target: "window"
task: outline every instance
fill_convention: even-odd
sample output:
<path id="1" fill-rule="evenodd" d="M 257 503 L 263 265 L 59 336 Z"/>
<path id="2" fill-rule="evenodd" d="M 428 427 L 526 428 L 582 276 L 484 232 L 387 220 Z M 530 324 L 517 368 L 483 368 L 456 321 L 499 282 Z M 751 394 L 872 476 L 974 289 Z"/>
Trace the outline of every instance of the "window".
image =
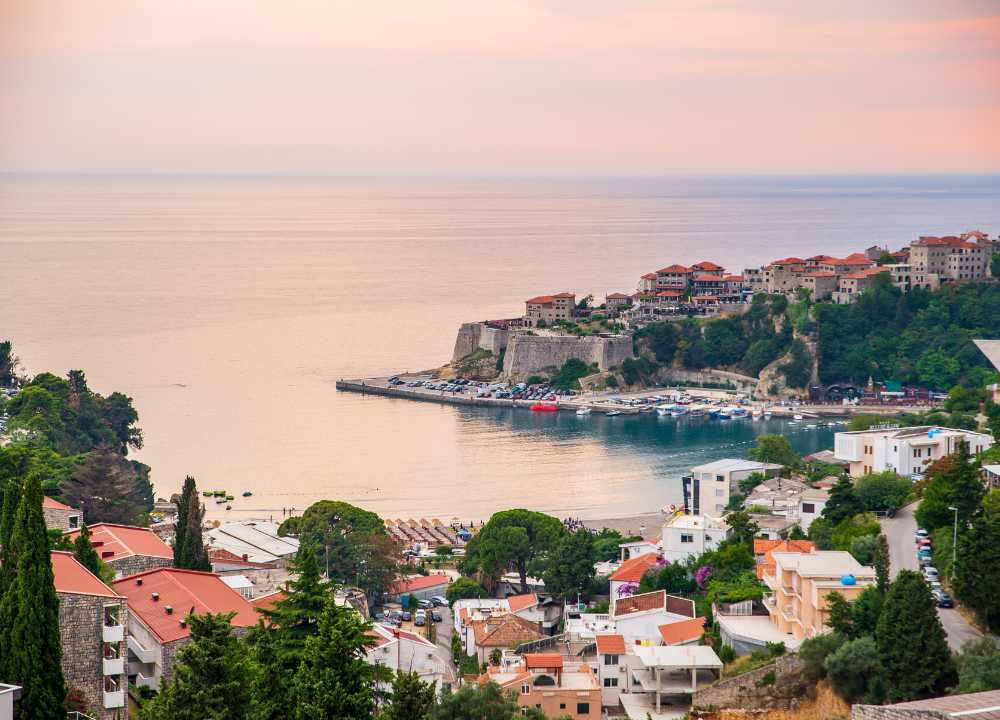
<path id="1" fill-rule="evenodd" d="M 522 683 L 521 692 L 523 694 L 530 694 L 530 684 L 526 683 Z"/>
<path id="2" fill-rule="evenodd" d="M 521 715 L 526 715 L 527 713 L 527 707 L 522 707 L 521 710 Z"/>
<path id="3" fill-rule="evenodd" d="M 725 476 L 723 475 L 717 475 L 715 479 L 719 482 L 725 482 Z"/>
<path id="4" fill-rule="evenodd" d="M 618 687 L 618 678 L 604 678 L 604 687 Z"/>
<path id="5" fill-rule="evenodd" d="M 723 490 L 716 490 L 716 497 L 724 497 L 725 495 L 725 491 Z"/>
<path id="6" fill-rule="evenodd" d="M 609 666 L 618 665 L 619 660 L 619 656 L 616 654 L 605 654 L 604 659 L 604 665 Z"/>
<path id="7" fill-rule="evenodd" d="M 725 506 L 721 504 L 716 504 L 716 511 L 719 512 L 724 512 L 725 510 Z"/>
<path id="8" fill-rule="evenodd" d="M 589 703 L 582 703 L 578 702 L 577 705 L 577 711 L 576 711 L 578 715 L 585 714 L 583 715 L 589 714 Z"/>
<path id="9" fill-rule="evenodd" d="M 682 532 L 681 537 L 681 543 L 693 543 L 693 534 L 683 534 Z"/>
<path id="10" fill-rule="evenodd" d="M 560 703 L 560 708 L 561 710 L 566 708 L 566 704 L 564 703 Z"/>
<path id="11" fill-rule="evenodd" d="M 803 503 L 802 512 L 805 513 L 811 514 L 815 513 L 815 505 L 812 503 Z"/>

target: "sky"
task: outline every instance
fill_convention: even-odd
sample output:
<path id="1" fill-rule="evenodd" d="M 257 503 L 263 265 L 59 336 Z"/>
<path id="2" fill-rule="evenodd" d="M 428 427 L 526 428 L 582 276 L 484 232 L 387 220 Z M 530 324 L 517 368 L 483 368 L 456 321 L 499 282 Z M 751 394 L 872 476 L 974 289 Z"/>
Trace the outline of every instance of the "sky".
<path id="1" fill-rule="evenodd" d="M 517 176 L 1000 172 L 1000 3 L 995 0 L 602 0 L 364 0 L 0 0 L 0 172 Z"/>

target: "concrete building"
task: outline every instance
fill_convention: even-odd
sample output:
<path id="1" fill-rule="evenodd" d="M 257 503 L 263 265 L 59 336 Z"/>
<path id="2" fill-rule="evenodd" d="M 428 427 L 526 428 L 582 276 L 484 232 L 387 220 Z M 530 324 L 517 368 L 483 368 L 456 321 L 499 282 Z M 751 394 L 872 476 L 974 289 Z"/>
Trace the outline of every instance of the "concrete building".
<path id="1" fill-rule="evenodd" d="M 473 643 L 471 647 L 465 647 L 468 655 L 476 654 L 480 663 L 486 662 L 494 649 L 505 650 L 516 644 L 546 639 L 548 636 L 543 633 L 537 622 L 531 622 L 515 615 L 509 613 L 498 616 L 492 616 L 479 620 L 472 620 L 467 624 L 471 627 Z"/>
<path id="2" fill-rule="evenodd" d="M 828 298 L 832 298 L 833 294 L 838 291 L 838 277 L 832 273 L 826 272 L 816 271 L 804 273 L 802 277 L 802 286 L 808 288 L 810 292 L 810 299 L 814 301 L 819 301 Z"/>
<path id="3" fill-rule="evenodd" d="M 929 289 L 935 289 L 943 282 L 961 282 L 986 278 L 993 254 L 992 243 L 970 234 L 962 237 L 949 236 L 943 237 L 922 237 L 910 244 L 910 265 L 912 266 L 915 283 Z"/>
<path id="4" fill-rule="evenodd" d="M 22 688 L 21 686 L 12 685 L 0 683 L 0 720 L 13 720 L 14 716 L 14 702 L 20 700 Z"/>
<path id="5" fill-rule="evenodd" d="M 63 530 L 64 532 L 79 528 L 82 520 L 80 512 L 47 496 L 43 496 L 43 512 L 47 528 Z"/>
<path id="6" fill-rule="evenodd" d="M 556 295 L 536 297 L 525 302 L 524 326 L 533 327 L 537 326 L 539 320 L 543 320 L 546 324 L 551 325 L 554 320 L 559 319 L 569 321 L 576 307 L 575 293 L 561 293 Z"/>
<path id="7" fill-rule="evenodd" d="M 696 515 L 705 513 L 720 517 L 724 512 L 731 495 L 738 492 L 738 482 L 754 472 L 760 472 L 769 478 L 780 474 L 781 466 L 736 459 L 723 459 L 692 468 L 691 475 L 682 478 L 682 483 L 685 501 L 685 512 Z"/>
<path id="8" fill-rule="evenodd" d="M 797 639 L 814 636 L 830 630 L 825 625 L 828 593 L 835 590 L 852 602 L 864 587 L 874 583 L 876 576 L 873 568 L 861 565 L 846 551 L 824 551 L 809 554 L 772 552 L 774 572 L 764 571 L 762 580 L 772 593 L 770 597 L 765 596 L 764 603 L 775 626 L 783 633 L 790 633 Z"/>
<path id="9" fill-rule="evenodd" d="M 173 567 L 173 549 L 148 528 L 99 523 L 88 527 L 91 543 L 104 562 L 116 572 L 118 578 L 163 567 Z M 71 541 L 79 535 L 80 529 L 66 534 Z"/>
<path id="10" fill-rule="evenodd" d="M 536 625 L 540 628 L 543 634 L 551 636 L 557 633 L 562 615 L 563 603 L 552 599 L 550 596 L 536 593 L 531 594 L 510 596 L 507 600 L 510 613 Z"/>
<path id="11" fill-rule="evenodd" d="M 679 265 L 675 264 L 655 272 L 656 282 L 654 288 L 657 292 L 665 290 L 679 290 L 682 292 L 690 286 L 693 274 L 692 269 Z"/>
<path id="12" fill-rule="evenodd" d="M 694 600 L 668 595 L 664 590 L 654 592 L 618 598 L 613 595 L 610 619 L 614 624 L 616 634 L 623 636 L 628 643 L 645 642 L 659 644 L 662 637 L 659 627 L 691 619 L 696 616 Z"/>
<path id="13" fill-rule="evenodd" d="M 241 637 L 258 621 L 257 613 L 247 600 L 212 573 L 162 568 L 116 580 L 115 591 L 128 600 L 128 657 L 130 680 L 137 686 L 148 685 L 157 690 L 161 678 L 170 679 L 179 651 L 192 643 L 186 617 L 192 614 L 237 612 L 232 621 L 235 634 Z"/>
<path id="14" fill-rule="evenodd" d="M 661 567 L 664 562 L 662 557 L 655 553 L 645 553 L 622 563 L 618 569 L 610 577 L 610 592 L 612 604 L 617 596 L 618 597 L 623 586 L 632 585 L 637 586 L 645 572 Z"/>
<path id="15" fill-rule="evenodd" d="M 614 293 L 609 295 L 605 296 L 605 306 L 607 314 L 614 317 L 620 312 L 630 307 L 632 303 L 632 298 L 628 295 L 620 293 Z"/>
<path id="16" fill-rule="evenodd" d="M 694 280 L 706 276 L 716 276 L 723 277 L 726 273 L 725 268 L 709 261 L 703 261 L 693 265 L 690 269 L 691 273 L 691 279 Z"/>
<path id="17" fill-rule="evenodd" d="M 210 550 L 222 549 L 241 557 L 246 556 L 248 562 L 259 563 L 282 563 L 298 555 L 299 541 L 295 538 L 278 536 L 278 524 L 263 522 L 233 522 L 223 524 L 205 533 L 208 539 Z"/>
<path id="18" fill-rule="evenodd" d="M 444 597 L 450 582 L 450 576 L 442 574 L 432 574 L 425 576 L 416 575 L 399 581 L 393 586 L 390 596 L 398 598 L 412 594 L 419 600 L 426 600 L 436 596 Z"/>
<path id="19" fill-rule="evenodd" d="M 601 716 L 601 690 L 593 670 L 586 664 L 565 664 L 561 655 L 554 653 L 535 653 L 522 656 L 521 664 L 514 666 L 490 667 L 487 672 L 479 677 L 479 682 L 496 682 L 506 691 L 513 690 L 518 692 L 518 704 L 523 708 L 535 707 L 544 711 L 547 717 L 569 716 L 577 720 L 598 720 Z"/>
<path id="20" fill-rule="evenodd" d="M 642 539 L 640 540 L 619 544 L 620 552 L 620 562 L 622 563 L 648 553 L 655 553 L 659 554 L 661 549 L 660 541 Z"/>
<path id="21" fill-rule="evenodd" d="M 59 598 L 59 621 L 63 654 L 62 664 L 66 685 L 84 692 L 88 714 L 107 720 L 118 717 L 127 720 L 128 706 L 126 699 L 129 668 L 125 648 L 125 633 L 128 608 L 127 600 L 111 589 L 82 565 L 68 552 L 52 551 L 52 562 L 56 591 Z"/>
<path id="22" fill-rule="evenodd" d="M 820 516 L 829 496 L 828 490 L 810 487 L 798 482 L 785 479 L 775 479 L 755 488 L 743 502 L 744 508 L 759 506 L 767 508 L 775 515 L 786 518 L 798 524 L 803 531 L 808 531 L 809 525 Z"/>
<path id="23" fill-rule="evenodd" d="M 902 475 L 922 472 L 930 462 L 955 452 L 959 441 L 969 442 L 971 453 L 975 454 L 991 447 L 994 441 L 990 434 L 931 426 L 923 426 L 902 428 L 888 423 L 865 431 L 844 432 L 835 434 L 835 451 L 838 462 L 850 462 L 850 473 L 853 477 L 890 470 Z"/>
<path id="24" fill-rule="evenodd" d="M 690 555 L 698 556 L 705 552 L 717 549 L 718 545 L 731 535 L 731 530 L 723 519 L 705 514 L 693 515 L 676 514 L 667 520 L 662 527 L 662 555 L 670 563 L 683 562 Z"/>
<path id="25" fill-rule="evenodd" d="M 422 682 L 436 683 L 435 689 L 438 694 L 442 690 L 446 675 L 446 664 L 437 654 L 437 645 L 416 633 L 376 624 L 367 633 L 375 638 L 378 644 L 366 652 L 366 659 L 369 664 L 390 668 L 394 671 L 416 672 Z"/>

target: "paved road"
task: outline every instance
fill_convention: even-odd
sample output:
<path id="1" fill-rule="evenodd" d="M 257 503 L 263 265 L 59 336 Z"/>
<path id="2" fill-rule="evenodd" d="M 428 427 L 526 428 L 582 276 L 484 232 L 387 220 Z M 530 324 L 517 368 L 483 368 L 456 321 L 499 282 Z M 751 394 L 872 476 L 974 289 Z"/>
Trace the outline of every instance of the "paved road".
<path id="1" fill-rule="evenodd" d="M 899 510 L 894 519 L 883 521 L 883 527 L 888 539 L 890 555 L 891 574 L 894 578 L 900 569 L 919 570 L 915 544 L 916 523 L 913 517 L 913 510 L 917 505 L 910 505 Z M 939 608 L 938 612 L 943 626 L 947 634 L 949 647 L 955 651 L 960 651 L 962 643 L 967 639 L 979 637 L 980 633 L 970 626 L 955 609 Z"/>

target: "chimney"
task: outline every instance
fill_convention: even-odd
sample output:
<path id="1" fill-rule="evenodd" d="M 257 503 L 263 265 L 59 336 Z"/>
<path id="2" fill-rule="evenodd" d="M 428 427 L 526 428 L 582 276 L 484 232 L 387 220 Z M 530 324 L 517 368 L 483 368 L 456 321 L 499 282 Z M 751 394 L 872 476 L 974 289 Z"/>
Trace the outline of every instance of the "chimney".
<path id="1" fill-rule="evenodd" d="M 181 619 L 179 622 L 179 626 L 182 628 L 186 628 L 187 624 L 185 619 Z"/>
<path id="2" fill-rule="evenodd" d="M 242 557 L 242 561 L 244 562 L 248 562 L 248 554 L 243 554 Z"/>
<path id="3" fill-rule="evenodd" d="M 285 581 L 285 590 L 288 591 L 289 591 L 289 581 Z"/>
<path id="4" fill-rule="evenodd" d="M 143 581 L 144 580 L 140 577 L 141 578 L 137 578 L 136 583 L 137 586 L 141 586 Z"/>
<path id="5" fill-rule="evenodd" d="M 154 602 L 158 601 L 159 599 L 158 593 L 153 592 L 151 597 Z"/>
<path id="6" fill-rule="evenodd" d="M 173 610 L 172 606 L 169 606 L 169 605 L 165 607 L 166 612 L 168 615 L 172 614 Z"/>

